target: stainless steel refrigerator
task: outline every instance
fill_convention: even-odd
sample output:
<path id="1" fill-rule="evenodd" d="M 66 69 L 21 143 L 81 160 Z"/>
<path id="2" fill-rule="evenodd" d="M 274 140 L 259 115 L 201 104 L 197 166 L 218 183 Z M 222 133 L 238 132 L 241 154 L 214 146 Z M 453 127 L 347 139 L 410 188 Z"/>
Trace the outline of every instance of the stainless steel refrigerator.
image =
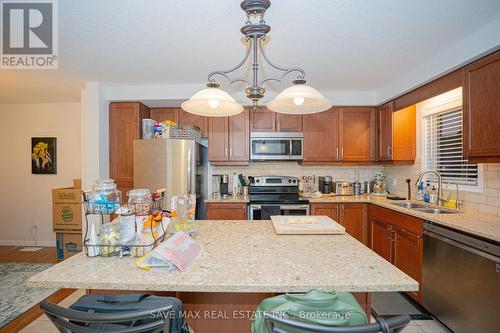
<path id="1" fill-rule="evenodd" d="M 197 198 L 196 219 L 206 219 L 204 200 L 207 196 L 208 188 L 208 150 L 206 146 L 193 140 L 171 139 L 149 139 L 147 140 L 134 140 L 134 188 L 147 188 L 151 190 L 166 188 L 165 200 L 163 204 L 163 209 L 170 210 L 171 206 L 171 198 L 176 195 L 185 194 L 196 194 Z"/>

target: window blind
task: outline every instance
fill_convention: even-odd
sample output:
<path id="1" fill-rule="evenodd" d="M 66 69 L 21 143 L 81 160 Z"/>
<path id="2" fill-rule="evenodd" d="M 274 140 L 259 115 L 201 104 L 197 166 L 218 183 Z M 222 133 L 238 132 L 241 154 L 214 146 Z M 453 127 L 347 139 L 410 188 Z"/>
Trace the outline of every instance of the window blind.
<path id="1" fill-rule="evenodd" d="M 463 156 L 463 135 L 462 112 L 462 108 L 457 108 L 425 116 L 424 118 L 425 128 L 425 168 L 428 170 L 436 170 L 440 172 L 445 182 L 455 182 L 460 185 L 471 186 L 478 186 L 478 165 L 469 163 L 467 159 Z"/>

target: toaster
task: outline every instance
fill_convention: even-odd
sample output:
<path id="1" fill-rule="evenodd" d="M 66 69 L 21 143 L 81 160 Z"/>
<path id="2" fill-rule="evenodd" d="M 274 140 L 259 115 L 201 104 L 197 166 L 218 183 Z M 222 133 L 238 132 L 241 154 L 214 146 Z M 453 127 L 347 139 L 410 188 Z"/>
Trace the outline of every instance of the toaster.
<path id="1" fill-rule="evenodd" d="M 335 182 L 335 194 L 339 196 L 354 195 L 353 187 L 353 183 L 352 182 L 342 181 L 337 181 L 339 182 Z"/>

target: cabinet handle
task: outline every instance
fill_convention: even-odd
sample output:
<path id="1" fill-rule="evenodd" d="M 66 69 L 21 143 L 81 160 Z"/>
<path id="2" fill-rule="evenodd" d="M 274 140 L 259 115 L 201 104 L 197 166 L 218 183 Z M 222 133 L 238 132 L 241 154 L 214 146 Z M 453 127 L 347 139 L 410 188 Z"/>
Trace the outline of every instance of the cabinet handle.
<path id="1" fill-rule="evenodd" d="M 344 150 L 342 146 L 341 151 L 341 159 L 343 159 L 344 155 Z"/>
<path id="2" fill-rule="evenodd" d="M 228 149 L 226 148 L 224 148 L 224 156 L 227 157 L 228 157 Z"/>
<path id="3" fill-rule="evenodd" d="M 336 151 L 336 159 L 339 160 L 339 149 L 337 146 Z"/>
<path id="4" fill-rule="evenodd" d="M 232 153 L 232 148 L 229 148 L 229 155 L 231 158 L 233 154 Z"/>
<path id="5" fill-rule="evenodd" d="M 276 131 L 279 132 L 280 132 L 281 128 L 280 124 L 280 120 L 278 118 L 275 123 Z"/>
<path id="6" fill-rule="evenodd" d="M 388 146 L 388 155 L 391 159 L 392 155 L 392 147 L 390 146 Z"/>

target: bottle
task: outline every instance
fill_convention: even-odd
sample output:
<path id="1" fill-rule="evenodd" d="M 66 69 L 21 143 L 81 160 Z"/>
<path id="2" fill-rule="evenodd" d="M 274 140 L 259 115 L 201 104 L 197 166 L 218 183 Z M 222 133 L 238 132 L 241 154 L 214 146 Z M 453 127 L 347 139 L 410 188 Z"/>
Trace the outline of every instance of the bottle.
<path id="1" fill-rule="evenodd" d="M 430 203 L 430 184 L 431 183 L 427 182 L 424 194 L 424 200 L 426 203 Z"/>
<path id="2" fill-rule="evenodd" d="M 437 192 L 435 186 L 432 186 L 432 188 L 430 194 L 430 202 L 434 204 L 437 204 Z"/>
<path id="3" fill-rule="evenodd" d="M 421 182 L 418 184 L 418 188 L 416 196 L 416 200 L 421 201 L 425 200 L 424 199 L 423 182 Z"/>

